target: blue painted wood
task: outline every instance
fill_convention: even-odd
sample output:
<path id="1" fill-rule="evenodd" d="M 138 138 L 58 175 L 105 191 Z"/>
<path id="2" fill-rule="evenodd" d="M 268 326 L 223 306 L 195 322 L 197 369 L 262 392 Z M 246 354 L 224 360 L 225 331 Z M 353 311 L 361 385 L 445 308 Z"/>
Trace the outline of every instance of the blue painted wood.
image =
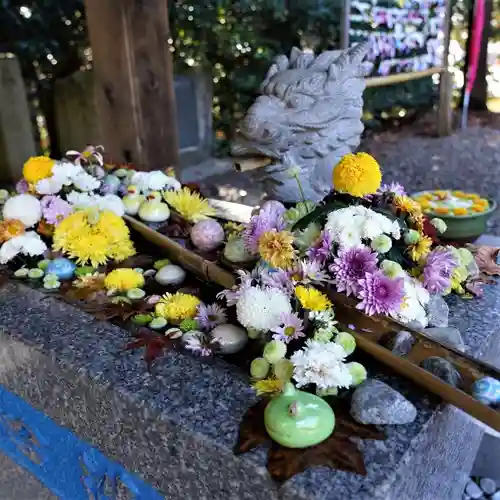
<path id="1" fill-rule="evenodd" d="M 56 495 L 63 500 L 113 500 L 117 498 L 131 500 L 160 500 L 166 498 L 154 488 L 116 462 L 109 459 L 98 450 L 80 439 L 68 430 L 60 426 L 41 412 L 30 406 L 22 399 L 0 386 L 0 450 L 18 464 L 28 470 Z"/>

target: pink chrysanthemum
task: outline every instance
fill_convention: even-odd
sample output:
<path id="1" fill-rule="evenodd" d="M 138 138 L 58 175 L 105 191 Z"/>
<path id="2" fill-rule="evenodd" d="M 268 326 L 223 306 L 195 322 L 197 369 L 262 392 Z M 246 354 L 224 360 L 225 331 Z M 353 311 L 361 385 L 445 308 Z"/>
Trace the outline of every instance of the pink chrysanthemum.
<path id="1" fill-rule="evenodd" d="M 363 310 L 368 315 L 386 315 L 398 312 L 401 308 L 404 295 L 404 278 L 389 279 L 382 271 L 379 270 L 372 273 L 367 273 L 365 277 L 359 281 L 360 288 L 358 296 L 362 301 L 357 305 L 357 309 Z"/>
<path id="2" fill-rule="evenodd" d="M 439 248 L 429 253 L 427 259 L 423 272 L 423 285 L 430 293 L 435 294 L 441 293 L 448 289 L 450 285 L 452 275 L 458 264 L 451 250 L 444 248 Z"/>
<path id="3" fill-rule="evenodd" d="M 58 196 L 50 195 L 48 196 L 44 196 L 41 201 L 42 212 L 44 217 L 48 224 L 57 225 L 63 220 L 70 215 L 73 211 L 73 207 L 69 203 Z"/>
<path id="4" fill-rule="evenodd" d="M 279 327 L 274 328 L 270 331 L 274 332 L 273 339 L 288 343 L 292 340 L 305 336 L 303 329 L 303 322 L 296 313 L 282 313 L 281 318 L 283 324 Z"/>
<path id="5" fill-rule="evenodd" d="M 197 321 L 201 329 L 209 331 L 219 325 L 226 323 L 227 317 L 225 309 L 217 304 L 206 305 L 202 303 L 198 306 L 197 314 L 195 318 Z"/>
<path id="6" fill-rule="evenodd" d="M 307 251 L 307 257 L 312 261 L 317 261 L 322 264 L 326 262 L 331 253 L 332 249 L 333 241 L 332 235 L 327 231 L 323 231 L 320 236 L 316 243 Z"/>
<path id="7" fill-rule="evenodd" d="M 334 277 L 334 282 L 338 291 L 347 293 L 345 295 L 357 295 L 360 289 L 360 280 L 365 278 L 366 274 L 375 272 L 377 269 L 377 253 L 366 247 L 354 247 L 340 252 L 329 269 Z"/>

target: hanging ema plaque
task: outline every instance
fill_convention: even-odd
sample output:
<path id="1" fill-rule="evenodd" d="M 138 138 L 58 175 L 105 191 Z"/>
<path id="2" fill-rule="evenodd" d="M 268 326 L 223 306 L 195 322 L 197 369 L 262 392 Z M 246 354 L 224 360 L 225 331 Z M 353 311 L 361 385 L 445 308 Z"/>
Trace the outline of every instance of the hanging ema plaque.
<path id="1" fill-rule="evenodd" d="M 351 0 L 349 42 L 354 43 L 368 41 L 370 46 L 367 57 L 367 76 L 385 76 L 397 73 L 413 73 L 441 67 L 443 63 L 443 29 L 446 10 L 446 0 Z"/>

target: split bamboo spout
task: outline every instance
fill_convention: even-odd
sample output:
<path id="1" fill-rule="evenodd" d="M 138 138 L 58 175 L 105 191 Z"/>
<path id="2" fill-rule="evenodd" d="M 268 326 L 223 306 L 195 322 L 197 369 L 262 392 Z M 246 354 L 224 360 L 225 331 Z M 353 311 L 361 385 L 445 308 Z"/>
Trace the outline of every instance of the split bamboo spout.
<path id="1" fill-rule="evenodd" d="M 245 158 L 239 159 L 234 162 L 234 170 L 238 172 L 243 172 L 255 170 L 270 165 L 273 161 L 272 159 L 265 157 L 256 157 L 252 158 Z"/>

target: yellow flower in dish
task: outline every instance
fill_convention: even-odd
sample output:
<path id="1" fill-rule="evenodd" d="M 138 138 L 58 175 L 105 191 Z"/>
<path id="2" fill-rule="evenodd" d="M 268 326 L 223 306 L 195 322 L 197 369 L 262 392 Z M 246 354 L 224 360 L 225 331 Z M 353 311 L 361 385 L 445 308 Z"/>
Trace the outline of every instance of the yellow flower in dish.
<path id="1" fill-rule="evenodd" d="M 115 290 L 121 292 L 126 292 L 134 288 L 139 288 L 143 287 L 145 282 L 144 277 L 141 273 L 133 269 L 127 268 L 120 268 L 112 271 L 107 275 L 104 281 L 105 288 L 108 290 Z"/>
<path id="2" fill-rule="evenodd" d="M 467 199 L 473 200 L 474 201 L 479 200 L 481 199 L 480 195 L 472 193 L 468 193 L 470 194 L 467 194 Z"/>
<path id="3" fill-rule="evenodd" d="M 449 193 L 447 191 L 441 190 L 437 190 L 433 192 L 435 193 L 434 194 L 437 198 L 442 200 L 447 198 Z"/>
<path id="4" fill-rule="evenodd" d="M 324 311 L 330 308 L 332 305 L 330 301 L 327 296 L 313 287 L 297 286 L 295 289 L 295 294 L 303 308 L 312 311 Z"/>
<path id="5" fill-rule="evenodd" d="M 431 193 L 425 193 L 421 195 L 420 198 L 424 199 L 429 200 L 429 201 L 434 199 L 434 195 Z"/>
<path id="6" fill-rule="evenodd" d="M 450 209 L 447 207 L 437 207 L 433 209 L 436 214 L 445 215 L 450 213 Z"/>
<path id="7" fill-rule="evenodd" d="M 266 378 L 266 379 L 255 382 L 252 386 L 256 392 L 259 397 L 264 395 L 271 396 L 276 395 L 281 392 L 284 386 L 284 381 L 274 378 Z"/>
<path id="8" fill-rule="evenodd" d="M 421 258 L 426 256 L 430 252 L 432 245 L 432 239 L 427 236 L 422 236 L 420 240 L 416 244 L 411 246 L 409 250 L 410 256 L 414 262 L 419 262 Z"/>
<path id="9" fill-rule="evenodd" d="M 0 222 L 0 243 L 7 241 L 14 237 L 19 236 L 25 232 L 25 228 L 24 224 L 20 221 L 16 219 L 7 219 Z"/>
<path id="10" fill-rule="evenodd" d="M 162 194 L 166 202 L 185 219 L 190 222 L 195 223 L 215 215 L 215 211 L 209 204 L 207 200 L 203 198 L 197 193 L 191 192 L 186 186 L 182 190 L 176 191 L 166 191 Z"/>
<path id="11" fill-rule="evenodd" d="M 357 197 L 361 197 L 374 193 L 380 188 L 382 177 L 379 165 L 375 159 L 370 155 L 366 153 L 359 153 L 355 154 L 346 154 L 335 167 L 333 171 L 333 185 L 335 190 Z"/>
<path id="12" fill-rule="evenodd" d="M 23 169 L 23 176 L 26 181 L 31 184 L 35 184 L 39 181 L 48 177 L 52 176 L 52 169 L 56 161 L 46 156 L 39 156 L 37 157 L 32 157 L 24 164 Z"/>
<path id="13" fill-rule="evenodd" d="M 479 198 L 476 202 L 475 200 L 475 204 L 481 205 L 485 207 L 489 207 L 489 203 L 488 200 L 481 198 Z"/>
<path id="14" fill-rule="evenodd" d="M 466 208 L 462 207 L 458 207 L 453 209 L 453 214 L 457 216 L 463 216 L 468 215 L 468 211 Z"/>
<path id="15" fill-rule="evenodd" d="M 293 235 L 286 231 L 279 232 L 275 231 L 270 231 L 263 233 L 259 240 L 258 248 L 261 256 L 268 264 L 275 268 L 288 269 L 292 266 L 295 255 L 295 250 L 293 247 Z"/>
<path id="16" fill-rule="evenodd" d="M 155 308 L 155 312 L 157 316 L 162 317 L 173 323 L 178 324 L 187 319 L 193 319 L 197 313 L 197 309 L 201 301 L 195 296 L 179 292 L 174 294 L 168 293 L 164 295 L 156 305 Z"/>
<path id="17" fill-rule="evenodd" d="M 460 198 L 467 198 L 468 196 L 469 195 L 460 190 L 455 190 L 451 192 L 455 197 Z"/>
<path id="18" fill-rule="evenodd" d="M 484 212 L 486 209 L 487 208 L 483 205 L 479 204 L 476 204 L 472 205 L 471 209 L 473 212 L 480 213 Z"/>
<path id="19" fill-rule="evenodd" d="M 426 199 L 422 199 L 418 201 L 418 202 L 422 210 L 426 210 L 430 208 L 430 201 Z"/>

